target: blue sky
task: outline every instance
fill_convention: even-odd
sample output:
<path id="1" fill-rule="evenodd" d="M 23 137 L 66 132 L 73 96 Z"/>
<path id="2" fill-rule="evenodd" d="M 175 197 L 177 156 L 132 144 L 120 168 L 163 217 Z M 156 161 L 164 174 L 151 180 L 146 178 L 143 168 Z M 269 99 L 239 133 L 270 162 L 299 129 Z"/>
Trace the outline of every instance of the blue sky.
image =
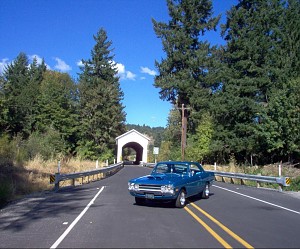
<path id="1" fill-rule="evenodd" d="M 153 86 L 155 73 L 157 75 L 157 70 L 154 65 L 155 60 L 160 61 L 164 56 L 160 39 L 156 37 L 151 20 L 152 17 L 157 21 L 167 22 L 169 18 L 166 0 L 0 0 L 0 74 L 4 67 L 15 59 L 20 52 L 26 53 L 30 60 L 34 57 L 38 59 L 44 58 L 49 69 L 69 73 L 75 80 L 80 72 L 79 65 L 81 59 L 89 59 L 91 50 L 95 44 L 93 37 L 101 27 L 106 31 L 114 49 L 115 61 L 118 65 L 121 89 L 124 93 L 123 105 L 127 114 L 126 122 L 130 124 L 148 125 L 152 127 L 166 126 L 169 112 L 172 107 L 171 104 L 159 98 L 159 90 Z M 238 0 L 213 0 L 214 15 L 222 14 L 221 24 L 225 22 L 225 13 Z M 224 43 L 219 33 L 209 33 L 205 38 L 213 44 L 220 44 Z"/>

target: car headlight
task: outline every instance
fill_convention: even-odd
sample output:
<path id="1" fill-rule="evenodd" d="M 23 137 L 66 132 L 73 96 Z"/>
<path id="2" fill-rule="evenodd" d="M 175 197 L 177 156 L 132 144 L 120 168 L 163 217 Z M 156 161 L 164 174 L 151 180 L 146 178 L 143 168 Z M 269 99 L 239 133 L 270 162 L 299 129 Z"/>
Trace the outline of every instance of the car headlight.
<path id="1" fill-rule="evenodd" d="M 169 185 L 165 185 L 161 186 L 161 192 L 164 193 L 169 193 L 174 194 L 174 186 L 171 184 L 167 184 Z"/>
<path id="2" fill-rule="evenodd" d="M 133 190 L 134 188 L 134 183 L 132 183 L 128 182 L 128 190 Z"/>
<path id="3" fill-rule="evenodd" d="M 139 190 L 139 185 L 137 184 L 128 182 L 128 190 Z"/>

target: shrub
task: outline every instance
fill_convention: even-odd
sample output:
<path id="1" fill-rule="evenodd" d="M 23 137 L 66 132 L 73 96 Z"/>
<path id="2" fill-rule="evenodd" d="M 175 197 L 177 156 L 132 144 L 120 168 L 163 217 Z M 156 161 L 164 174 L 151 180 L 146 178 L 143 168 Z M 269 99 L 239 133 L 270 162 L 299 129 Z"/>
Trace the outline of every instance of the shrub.
<path id="1" fill-rule="evenodd" d="M 14 187 L 12 181 L 8 180 L 3 177 L 1 178 L 0 179 L 0 183 L 1 181 L 0 188 L 0 207 L 7 203 L 12 197 L 14 194 Z"/>

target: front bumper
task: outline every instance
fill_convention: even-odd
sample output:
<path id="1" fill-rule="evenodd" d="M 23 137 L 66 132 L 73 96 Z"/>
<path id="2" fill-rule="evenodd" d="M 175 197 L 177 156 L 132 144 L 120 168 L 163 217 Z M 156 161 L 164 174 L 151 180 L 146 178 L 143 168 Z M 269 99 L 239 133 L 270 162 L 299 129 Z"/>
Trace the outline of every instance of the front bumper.
<path id="1" fill-rule="evenodd" d="M 129 192 L 132 196 L 140 198 L 148 199 L 161 200 L 172 200 L 177 198 L 178 192 L 175 188 L 172 193 L 170 192 L 162 192 L 160 186 L 154 187 L 153 186 L 149 187 L 145 187 L 141 186 L 139 189 L 129 190 Z"/>

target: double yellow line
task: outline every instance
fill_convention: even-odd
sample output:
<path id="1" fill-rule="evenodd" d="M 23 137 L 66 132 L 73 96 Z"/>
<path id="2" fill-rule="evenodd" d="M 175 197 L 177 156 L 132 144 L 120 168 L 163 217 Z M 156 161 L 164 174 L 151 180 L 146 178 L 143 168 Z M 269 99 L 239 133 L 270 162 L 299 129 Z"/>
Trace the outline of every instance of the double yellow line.
<path id="1" fill-rule="evenodd" d="M 208 218 L 216 224 L 232 237 L 246 248 L 255 248 L 252 246 L 233 232 L 228 228 L 209 214 L 199 207 L 193 203 L 190 203 L 191 207 L 192 206 L 199 211 Z M 221 244 L 226 248 L 232 248 L 232 246 L 231 246 L 222 238 L 210 227 L 202 220 L 192 211 L 187 207 L 184 207 L 185 210 L 196 220 Z"/>

